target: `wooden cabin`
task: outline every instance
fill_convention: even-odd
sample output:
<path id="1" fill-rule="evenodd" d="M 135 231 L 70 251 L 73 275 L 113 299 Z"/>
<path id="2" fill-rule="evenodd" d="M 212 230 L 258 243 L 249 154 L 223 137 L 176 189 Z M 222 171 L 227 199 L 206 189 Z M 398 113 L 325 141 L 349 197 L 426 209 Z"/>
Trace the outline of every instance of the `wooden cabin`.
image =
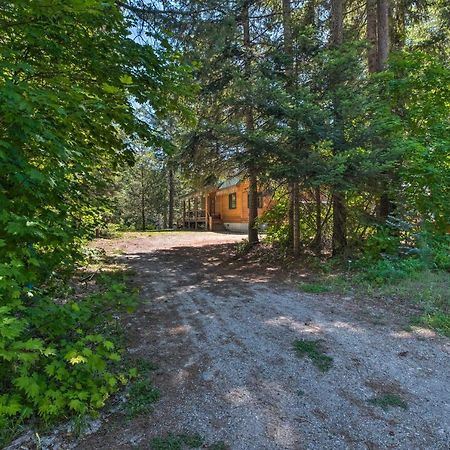
<path id="1" fill-rule="evenodd" d="M 247 180 L 235 177 L 224 182 L 216 188 L 194 193 L 183 198 L 183 210 L 182 227 L 190 229 L 201 229 L 213 231 L 221 231 L 248 232 L 248 217 L 249 219 L 248 198 L 249 184 Z M 258 216 L 262 215 L 269 207 L 272 201 L 271 194 L 267 191 L 262 191 L 258 193 Z"/>

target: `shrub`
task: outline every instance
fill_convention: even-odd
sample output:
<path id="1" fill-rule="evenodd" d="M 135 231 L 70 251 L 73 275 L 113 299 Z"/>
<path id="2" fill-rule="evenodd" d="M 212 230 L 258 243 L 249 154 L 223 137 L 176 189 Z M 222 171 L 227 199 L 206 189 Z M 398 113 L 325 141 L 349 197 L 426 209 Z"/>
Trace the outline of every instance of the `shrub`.
<path id="1" fill-rule="evenodd" d="M 266 233 L 265 239 L 270 243 L 275 243 L 284 247 L 287 246 L 289 238 L 289 226 L 286 220 L 288 208 L 288 197 L 283 193 L 278 193 L 273 204 L 270 209 L 268 209 L 258 221 L 260 224 L 264 224 Z"/>
<path id="2" fill-rule="evenodd" d="M 108 277 L 103 279 L 101 290 L 80 300 L 70 299 L 58 302 L 43 294 L 29 291 L 28 296 L 0 307 L 0 419 L 5 426 L 14 429 L 14 425 L 35 416 L 45 423 L 74 414 L 89 414 L 102 407 L 109 396 L 128 380 L 129 374 L 120 363 L 121 359 L 118 335 L 113 332 L 118 319 L 112 313 L 131 310 L 135 303 L 135 295 L 128 293 L 124 283 Z"/>

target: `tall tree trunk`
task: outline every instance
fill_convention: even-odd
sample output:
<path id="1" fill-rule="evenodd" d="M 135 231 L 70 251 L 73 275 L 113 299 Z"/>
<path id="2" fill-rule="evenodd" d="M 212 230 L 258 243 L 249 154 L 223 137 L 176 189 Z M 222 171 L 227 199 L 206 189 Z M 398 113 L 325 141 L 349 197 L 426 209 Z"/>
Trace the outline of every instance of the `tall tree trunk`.
<path id="1" fill-rule="evenodd" d="M 333 223 L 332 246 L 333 255 L 341 254 L 347 245 L 346 230 L 346 218 L 347 214 L 346 209 L 345 196 L 338 188 L 334 187 L 332 196 L 333 212 Z M 343 0 L 331 0 L 331 46 L 338 47 L 343 43 Z M 343 137 L 342 125 L 340 115 L 340 109 L 339 100 L 335 96 L 334 104 L 336 133 L 339 137 L 338 142 L 334 144 L 333 150 L 335 154 L 339 151 L 339 147 L 342 143 Z M 336 73 L 332 82 L 337 87 L 338 82 Z"/>
<path id="2" fill-rule="evenodd" d="M 406 20 L 407 0 L 398 0 L 395 2 L 391 2 L 389 10 L 390 36 L 390 40 L 391 48 L 397 51 L 402 49 L 405 45 L 406 29 Z"/>
<path id="3" fill-rule="evenodd" d="M 254 148 L 248 148 L 247 151 L 249 154 L 249 160 L 247 164 L 247 169 L 249 181 L 249 193 L 248 200 L 249 204 L 248 233 L 248 240 L 251 245 L 259 243 L 259 240 L 257 226 L 258 208 L 257 210 L 257 172 L 254 161 Z M 243 45 L 246 50 L 245 71 L 248 78 L 250 76 L 251 68 L 251 60 L 250 56 L 251 52 L 250 26 L 249 11 L 249 1 L 244 1 L 242 12 L 243 32 Z M 254 132 L 254 120 L 252 106 L 248 106 L 245 112 L 246 128 L 247 134 Z"/>
<path id="4" fill-rule="evenodd" d="M 292 230 L 293 238 L 293 244 L 292 248 L 294 256 L 298 256 L 300 252 L 300 212 L 299 189 L 299 184 L 297 181 L 292 184 L 293 206 L 293 232 Z"/>
<path id="5" fill-rule="evenodd" d="M 378 72 L 386 69 L 387 60 L 389 55 L 390 40 L 389 39 L 389 0 L 377 0 L 377 18 L 378 28 L 377 32 L 378 46 Z"/>
<path id="6" fill-rule="evenodd" d="M 370 73 L 376 72 L 378 68 L 378 63 L 377 22 L 377 0 L 367 0 L 366 8 L 367 16 L 367 38 L 369 46 L 368 51 L 368 69 Z"/>
<path id="7" fill-rule="evenodd" d="M 332 196 L 333 210 L 333 223 L 332 246 L 332 251 L 333 255 L 341 254 L 347 245 L 346 230 L 347 212 L 344 193 L 338 191 L 334 191 Z"/>
<path id="8" fill-rule="evenodd" d="M 322 212 L 321 191 L 320 186 L 317 186 L 314 191 L 315 203 L 316 209 L 315 207 L 316 219 L 316 231 L 314 241 L 314 247 L 316 252 L 320 255 L 322 248 Z"/>
<path id="9" fill-rule="evenodd" d="M 286 59 L 286 67 L 285 71 L 286 75 L 286 88 L 288 92 L 292 89 L 294 84 L 293 43 L 292 25 L 291 21 L 292 17 L 291 0 L 282 0 L 284 51 Z M 290 241 L 292 244 L 292 250 L 294 255 L 297 256 L 300 251 L 300 224 L 299 195 L 299 185 L 297 180 L 291 180 L 289 184 L 289 193 L 290 197 L 289 206 L 289 225 Z M 291 127 L 295 127 L 295 124 L 291 123 Z"/>
<path id="10" fill-rule="evenodd" d="M 169 198 L 168 209 L 168 228 L 173 228 L 174 210 L 174 174 L 173 169 L 171 164 L 169 162 L 168 171 L 168 194 Z"/>
<path id="11" fill-rule="evenodd" d="M 257 221 L 258 214 L 257 201 L 257 176 L 256 171 L 253 167 L 249 167 L 249 188 L 248 205 L 249 209 L 248 230 L 248 238 L 249 244 L 256 244 L 259 240 L 258 236 Z"/>
<path id="12" fill-rule="evenodd" d="M 335 47 L 340 46 L 343 42 L 343 0 L 331 0 L 331 45 Z"/>
<path id="13" fill-rule="evenodd" d="M 142 164 L 141 166 L 141 213 L 142 227 L 142 231 L 146 231 L 146 224 L 145 205 L 145 184 L 144 175 L 145 177 L 144 168 Z"/>
<path id="14" fill-rule="evenodd" d="M 377 22 L 378 26 L 377 28 L 378 50 L 378 65 L 377 70 L 382 71 L 386 69 L 388 56 L 389 56 L 390 41 L 389 34 L 389 0 L 377 0 Z M 385 221 L 390 213 L 391 207 L 390 199 L 387 191 L 383 191 L 379 200 L 378 210 L 379 218 L 383 221 Z"/>

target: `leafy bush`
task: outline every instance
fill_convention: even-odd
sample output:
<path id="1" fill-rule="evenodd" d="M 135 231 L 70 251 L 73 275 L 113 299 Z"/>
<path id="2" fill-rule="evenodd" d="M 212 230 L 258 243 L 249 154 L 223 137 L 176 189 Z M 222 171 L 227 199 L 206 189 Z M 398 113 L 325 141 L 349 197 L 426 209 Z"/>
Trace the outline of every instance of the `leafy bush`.
<path id="1" fill-rule="evenodd" d="M 265 229 L 266 233 L 265 238 L 268 243 L 275 243 L 284 247 L 287 246 L 289 238 L 289 226 L 286 219 L 288 208 L 288 198 L 286 193 L 280 192 L 276 194 L 273 205 L 264 213 L 262 217 L 258 219 L 258 223 L 266 225 Z"/>
<path id="2" fill-rule="evenodd" d="M 135 295 L 128 293 L 124 283 L 109 277 L 103 279 L 101 290 L 77 301 L 71 299 L 58 303 L 47 296 L 29 292 L 28 297 L 0 307 L 0 411 L 0 422 L 14 430 L 14 424 L 34 416 L 39 417 L 44 423 L 73 414 L 89 414 L 102 407 L 108 397 L 127 381 L 130 375 L 120 364 L 121 354 L 117 335 L 112 332 L 117 321 L 113 313 L 120 311 L 130 311 L 135 303 Z"/>
<path id="3" fill-rule="evenodd" d="M 433 236 L 433 238 L 429 240 L 430 244 L 429 246 L 430 258 L 435 268 L 443 270 L 450 271 L 450 235 L 446 235 L 444 236 Z"/>
<path id="4" fill-rule="evenodd" d="M 411 276 L 415 273 L 428 269 L 450 270 L 450 252 L 448 251 L 450 244 L 450 236 L 441 236 L 423 231 L 414 233 L 411 225 L 404 221 L 391 219 L 386 226 L 378 227 L 375 233 L 369 237 L 366 242 L 363 257 L 353 265 L 356 269 L 360 270 L 364 279 L 379 284 L 388 281 L 394 281 Z"/>
<path id="5" fill-rule="evenodd" d="M 377 284 L 381 284 L 387 282 L 394 282 L 412 275 L 415 272 L 420 271 L 426 268 L 426 264 L 422 260 L 413 258 L 403 259 L 396 258 L 390 259 L 386 258 L 368 264 L 365 262 L 360 265 L 361 272 L 359 276 L 370 282 Z"/>

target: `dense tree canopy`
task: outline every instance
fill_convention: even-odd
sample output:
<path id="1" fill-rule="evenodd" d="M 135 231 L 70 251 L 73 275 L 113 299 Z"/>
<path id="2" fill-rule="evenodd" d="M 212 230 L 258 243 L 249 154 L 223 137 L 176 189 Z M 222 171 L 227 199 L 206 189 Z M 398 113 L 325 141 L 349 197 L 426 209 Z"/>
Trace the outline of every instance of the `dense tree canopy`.
<path id="1" fill-rule="evenodd" d="M 209 181 L 212 175 L 243 172 L 250 178 L 276 181 L 280 196 L 287 195 L 285 218 L 288 223 L 286 238 L 297 254 L 300 247 L 329 248 L 337 255 L 362 247 L 365 240 L 382 229 L 403 223 L 418 242 L 430 227 L 443 238 L 448 228 L 449 215 L 442 199 L 448 188 L 448 93 L 449 9 L 441 2 L 407 2 L 380 0 L 349 2 L 243 1 L 205 2 L 173 2 L 157 12 L 141 2 L 133 3 L 141 17 L 150 17 L 174 31 L 173 40 L 193 67 L 199 89 L 191 104 L 197 116 L 197 126 L 185 129 L 186 140 L 180 156 L 196 174 Z M 310 201 L 298 201 L 302 196 Z"/>

